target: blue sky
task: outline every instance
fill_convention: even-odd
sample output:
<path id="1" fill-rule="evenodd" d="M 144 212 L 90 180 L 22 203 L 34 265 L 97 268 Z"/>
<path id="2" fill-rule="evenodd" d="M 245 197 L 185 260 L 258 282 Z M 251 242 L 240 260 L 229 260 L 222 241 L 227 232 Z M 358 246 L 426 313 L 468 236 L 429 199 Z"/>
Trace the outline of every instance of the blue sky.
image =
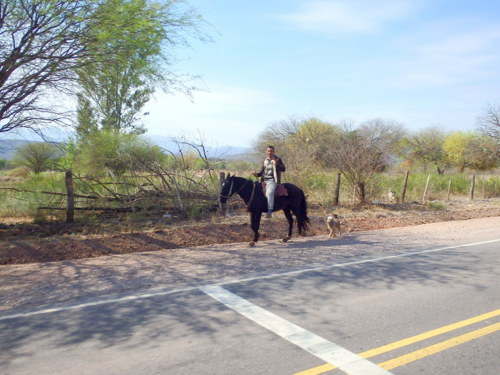
<path id="1" fill-rule="evenodd" d="M 500 105 L 500 0 L 459 1 L 443 0 L 258 0 L 251 1 L 223 0 L 192 0 L 188 3 L 198 10 L 214 29 L 207 29 L 213 38 L 213 43 L 192 42 L 192 48 L 176 51 L 179 61 L 176 67 L 179 73 L 201 75 L 196 84 L 202 90 L 194 93 L 193 101 L 181 94 L 157 94 L 147 107 L 150 114 L 146 119 L 147 135 L 182 136 L 195 140 L 201 137 L 207 145 L 250 146 L 260 133 L 273 122 L 286 119 L 315 117 L 333 123 L 345 120 L 358 124 L 377 117 L 401 122 L 410 131 L 436 125 L 446 131 L 475 129 L 477 117 L 490 105 Z"/>

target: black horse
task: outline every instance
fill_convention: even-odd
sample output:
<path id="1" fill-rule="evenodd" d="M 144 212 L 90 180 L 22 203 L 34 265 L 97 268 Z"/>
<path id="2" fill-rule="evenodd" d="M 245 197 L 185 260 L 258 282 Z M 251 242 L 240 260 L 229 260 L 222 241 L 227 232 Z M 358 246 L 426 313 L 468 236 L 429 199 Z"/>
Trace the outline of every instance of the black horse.
<path id="1" fill-rule="evenodd" d="M 223 207 L 231 195 L 237 194 L 244 200 L 251 215 L 251 227 L 254 233 L 253 239 L 249 245 L 253 247 L 259 238 L 259 230 L 262 213 L 267 212 L 267 199 L 263 191 L 261 183 L 247 179 L 228 175 L 222 184 L 219 199 L 220 202 Z M 276 196 L 275 198 L 273 211 L 283 210 L 289 225 L 288 234 L 282 241 L 286 242 L 292 237 L 293 219 L 292 212 L 297 220 L 298 231 L 300 235 L 304 235 L 307 229 L 309 221 L 307 214 L 307 205 L 304 192 L 296 186 L 290 183 L 283 183 L 288 192 L 288 196 Z"/>

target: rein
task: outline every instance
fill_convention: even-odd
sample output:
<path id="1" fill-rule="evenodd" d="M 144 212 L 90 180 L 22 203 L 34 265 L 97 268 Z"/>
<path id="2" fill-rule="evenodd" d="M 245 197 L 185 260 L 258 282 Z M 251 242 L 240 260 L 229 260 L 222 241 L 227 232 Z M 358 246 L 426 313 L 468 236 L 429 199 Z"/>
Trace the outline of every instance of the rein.
<path id="1" fill-rule="evenodd" d="M 224 198 L 228 199 L 232 196 L 232 192 L 233 186 L 234 181 L 232 179 L 228 195 L 227 196 L 220 194 L 219 195 L 220 198 Z M 245 181 L 242 185 L 234 194 L 238 194 L 245 186 L 249 180 L 247 179 L 245 179 Z M 253 199 L 253 195 L 254 191 L 252 191 L 252 197 Z"/>
<path id="2" fill-rule="evenodd" d="M 247 206 L 247 209 L 249 209 L 252 202 L 255 194 L 255 190 L 257 182 L 254 182 L 253 185 L 252 192 L 249 199 Z"/>

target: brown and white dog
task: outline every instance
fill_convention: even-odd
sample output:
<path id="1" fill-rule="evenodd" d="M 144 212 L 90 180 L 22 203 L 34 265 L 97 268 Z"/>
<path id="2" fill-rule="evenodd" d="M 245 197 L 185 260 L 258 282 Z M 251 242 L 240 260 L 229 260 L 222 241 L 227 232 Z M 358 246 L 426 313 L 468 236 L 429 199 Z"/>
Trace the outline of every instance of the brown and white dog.
<path id="1" fill-rule="evenodd" d="M 332 214 L 327 217 L 326 221 L 327 227 L 329 231 L 329 238 L 337 237 L 336 233 L 337 231 L 340 237 L 341 235 L 341 225 L 339 216 L 336 214 Z"/>

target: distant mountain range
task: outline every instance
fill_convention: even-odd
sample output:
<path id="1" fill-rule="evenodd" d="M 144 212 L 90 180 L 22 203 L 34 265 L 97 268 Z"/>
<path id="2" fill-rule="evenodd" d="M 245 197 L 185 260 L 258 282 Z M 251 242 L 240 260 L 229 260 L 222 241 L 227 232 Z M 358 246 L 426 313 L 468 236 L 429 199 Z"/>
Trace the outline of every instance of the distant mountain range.
<path id="1" fill-rule="evenodd" d="M 8 160 L 12 159 L 17 148 L 21 147 L 29 143 L 34 142 L 32 141 L 24 140 L 6 139 L 4 140 L 0 139 L 0 159 L 4 159 Z"/>
<path id="2" fill-rule="evenodd" d="M 215 147 L 207 146 L 206 149 L 208 157 L 232 160 L 237 159 L 248 159 L 251 155 L 251 149 L 242 147 L 225 145 L 226 146 L 219 146 Z M 26 144 L 34 142 L 41 142 L 38 140 L 14 139 L 0 139 L 0 159 L 12 160 L 12 159 L 17 148 L 24 146 Z M 156 144 L 163 148 L 171 150 L 173 152 L 177 151 L 177 145 L 170 138 L 164 137 L 146 137 Z"/>
<path id="3" fill-rule="evenodd" d="M 252 150 L 251 148 L 236 146 L 225 145 L 221 146 L 216 146 L 204 145 L 207 153 L 209 157 L 214 158 L 223 158 L 221 159 L 231 158 L 236 155 L 241 155 L 250 153 Z M 147 135 L 147 133 L 144 137 L 149 140 L 161 147 L 170 151 L 175 152 L 178 150 L 178 145 L 173 138 L 169 137 L 153 135 Z"/>

